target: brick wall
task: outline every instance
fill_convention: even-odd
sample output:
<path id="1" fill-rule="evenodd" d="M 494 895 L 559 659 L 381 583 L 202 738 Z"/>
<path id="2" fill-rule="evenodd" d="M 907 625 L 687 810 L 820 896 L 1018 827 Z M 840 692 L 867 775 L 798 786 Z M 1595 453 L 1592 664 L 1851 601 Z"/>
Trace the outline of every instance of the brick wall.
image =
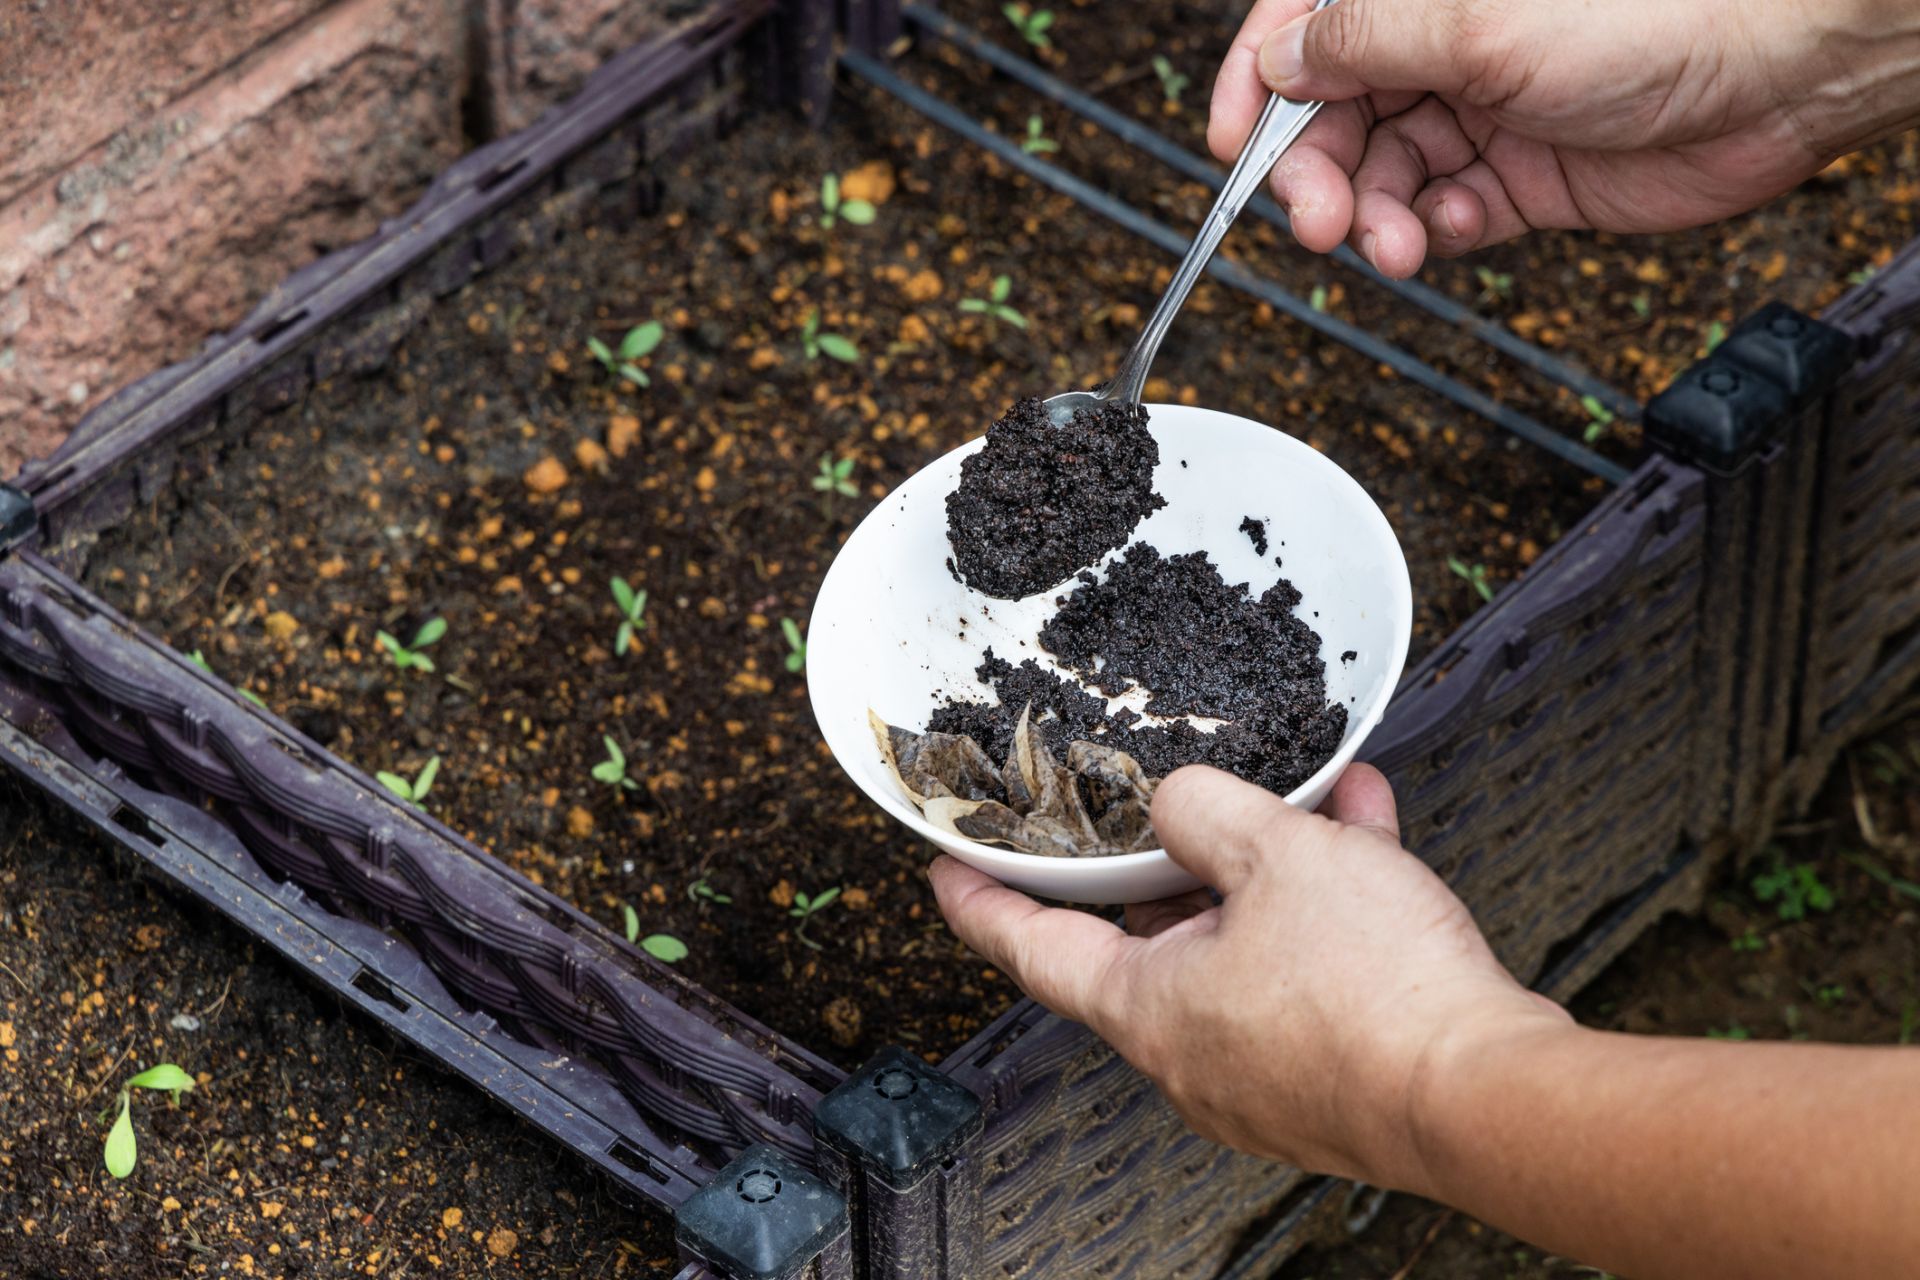
<path id="1" fill-rule="evenodd" d="M 569 93 L 608 55 L 701 8 L 701 0 L 0 0 L 0 476 L 11 475 L 25 457 L 47 454 L 84 409 L 117 386 L 191 352 L 205 336 L 233 324 L 271 285 L 307 260 L 368 234 L 380 219 L 404 207 L 461 149 L 520 126 Z"/>

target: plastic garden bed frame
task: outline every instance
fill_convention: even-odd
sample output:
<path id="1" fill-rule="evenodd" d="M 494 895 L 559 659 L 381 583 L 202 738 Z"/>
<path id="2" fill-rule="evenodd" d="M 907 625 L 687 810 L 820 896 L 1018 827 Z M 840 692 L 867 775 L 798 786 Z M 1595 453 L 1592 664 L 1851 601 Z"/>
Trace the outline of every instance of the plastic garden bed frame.
<path id="1" fill-rule="evenodd" d="M 816 118 L 828 101 L 836 39 L 872 58 L 898 35 L 899 14 L 884 4 L 716 0 L 665 37 L 619 56 L 564 108 L 455 164 L 407 216 L 293 276 L 240 325 L 189 360 L 134 384 L 88 415 L 61 451 L 0 495 L 0 759 L 370 1015 L 598 1167 L 619 1187 L 675 1213 L 687 1277 L 1255 1276 L 1319 1234 L 1366 1223 L 1377 1196 L 1208 1145 L 1187 1133 L 1146 1082 L 1084 1029 L 1022 1002 L 938 1066 L 890 1049 L 851 1076 L 732 1009 L 416 810 L 144 633 L 73 580 L 95 534 L 169 488 L 179 456 L 294 402 L 319 378 L 374 369 L 436 300 L 579 218 L 652 208 L 655 161 L 710 139 L 744 108 L 751 83 Z M 1562 541 L 1409 674 L 1369 753 L 1398 786 L 1408 841 L 1466 897 L 1505 963 L 1546 992 L 1570 995 L 1662 913 L 1695 905 L 1717 857 L 1763 840 L 1778 809 L 1806 799 L 1826 768 L 1920 673 L 1920 245 L 1814 322 L 1775 306 L 1752 318 L 1645 410 L 1656 451 Z"/>

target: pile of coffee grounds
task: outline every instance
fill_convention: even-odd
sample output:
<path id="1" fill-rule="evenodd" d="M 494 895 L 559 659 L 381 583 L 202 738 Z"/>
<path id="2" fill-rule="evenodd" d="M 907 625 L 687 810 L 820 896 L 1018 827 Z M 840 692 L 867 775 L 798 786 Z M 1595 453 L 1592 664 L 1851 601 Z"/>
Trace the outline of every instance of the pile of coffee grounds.
<path id="1" fill-rule="evenodd" d="M 1252 516 L 1245 516 L 1238 529 L 1247 536 L 1257 554 L 1264 556 L 1268 549 L 1267 523 Z"/>
<path id="2" fill-rule="evenodd" d="M 1292 612 L 1301 594 L 1283 579 L 1256 600 L 1245 585 L 1229 586 L 1203 553 L 1166 558 L 1149 545 L 1135 545 L 1102 582 L 1087 574 L 1041 633 L 1041 642 L 1059 661 L 1111 696 L 1139 684 L 1151 691 L 1147 708 L 1153 715 L 1210 717 L 1227 722 L 1208 732 L 1180 719 L 1154 724 L 1129 709 L 1109 714 L 1106 702 L 1029 659 L 1016 665 L 987 651 L 975 675 L 996 694 L 993 702 L 950 700 L 931 717 L 929 731 L 970 736 L 995 760 L 1006 758 L 1022 710 L 1030 707 L 1035 726 L 1050 749 L 1063 753 L 1073 741 L 1091 741 L 1126 753 L 1155 779 L 1191 762 L 1213 765 L 1283 795 L 1317 772 L 1338 748 L 1347 724 L 1346 707 L 1327 703 L 1319 636 Z"/>
<path id="3" fill-rule="evenodd" d="M 1160 456 L 1143 408 L 1110 401 L 1076 412 L 1066 425 L 1053 425 L 1041 400 L 1029 397 L 1016 403 L 987 433 L 986 446 L 963 461 L 960 485 L 947 499 L 949 535 L 954 554 L 950 567 L 968 587 L 1001 599 L 1020 599 L 1061 583 L 1127 542 L 1142 518 L 1166 503 L 1153 489 L 1153 475 Z"/>

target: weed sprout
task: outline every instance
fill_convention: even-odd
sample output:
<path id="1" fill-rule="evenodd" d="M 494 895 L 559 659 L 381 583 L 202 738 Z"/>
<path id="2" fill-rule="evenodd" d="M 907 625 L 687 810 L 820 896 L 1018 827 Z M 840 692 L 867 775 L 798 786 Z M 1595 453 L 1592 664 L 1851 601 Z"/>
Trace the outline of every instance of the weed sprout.
<path id="1" fill-rule="evenodd" d="M 688 891 L 689 898 L 696 902 L 705 901 L 720 905 L 730 905 L 733 901 L 730 895 L 716 891 L 712 886 L 707 877 L 702 876 L 690 885 Z"/>
<path id="2" fill-rule="evenodd" d="M 1771 868 L 1753 878 L 1751 888 L 1756 898 L 1762 902 L 1775 904 L 1777 916 L 1785 922 L 1805 919 L 1809 911 L 1828 912 L 1837 904 L 1833 891 L 1820 880 L 1817 868 L 1809 863 L 1789 864 L 1776 852 Z"/>
<path id="3" fill-rule="evenodd" d="M 626 940 L 631 944 L 637 944 L 643 951 L 664 963 L 673 964 L 688 957 L 689 949 L 684 942 L 670 934 L 660 933 L 652 934 L 642 938 L 640 934 L 641 923 L 638 913 L 631 904 L 622 904 Z"/>
<path id="4" fill-rule="evenodd" d="M 1023 3 L 1007 3 L 1002 6 L 1002 13 L 1026 42 L 1035 49 L 1049 50 L 1052 46 L 1047 33 L 1055 21 L 1055 14 L 1049 9 L 1034 9 Z"/>
<path id="5" fill-rule="evenodd" d="M 635 362 L 647 356 L 659 346 L 665 335 L 664 325 L 656 321 L 650 321 L 630 329 L 624 336 L 616 350 L 594 335 L 586 340 L 590 352 L 610 376 L 617 376 L 641 388 L 650 387 L 650 377 Z"/>
<path id="6" fill-rule="evenodd" d="M 376 779 L 391 792 L 407 803 L 420 807 L 431 788 L 441 766 L 441 758 L 436 754 L 430 758 L 415 777 L 411 780 L 401 774 L 383 771 L 376 772 Z"/>
<path id="7" fill-rule="evenodd" d="M 963 312 L 985 314 L 1023 330 L 1028 327 L 1028 321 L 1023 314 L 1008 304 L 1011 291 L 1011 281 L 1009 276 L 1003 274 L 995 277 L 990 286 L 988 298 L 965 298 L 959 301 L 958 308 Z"/>
<path id="8" fill-rule="evenodd" d="M 1191 83 L 1191 77 L 1176 70 L 1168 58 L 1157 54 L 1151 60 L 1151 66 L 1160 84 L 1165 102 L 1177 105 L 1181 100 L 1182 95 Z"/>
<path id="9" fill-rule="evenodd" d="M 1487 570 L 1484 564 L 1476 563 L 1470 564 L 1455 556 L 1448 556 L 1447 563 L 1450 571 L 1471 585 L 1485 601 L 1491 601 L 1495 594 L 1489 579 Z"/>
<path id="10" fill-rule="evenodd" d="M 1037 113 L 1027 117 L 1025 135 L 1020 144 L 1023 152 L 1027 154 L 1046 154 L 1060 151 L 1059 144 L 1045 135 L 1043 120 Z"/>
<path id="11" fill-rule="evenodd" d="M 1510 273 L 1499 273 L 1486 266 L 1480 266 L 1475 269 L 1475 275 L 1481 286 L 1480 299 L 1489 304 L 1510 300 L 1513 295 L 1514 278 Z"/>
<path id="12" fill-rule="evenodd" d="M 647 626 L 644 615 L 648 594 L 644 589 L 636 590 L 623 578 L 616 576 L 611 580 L 610 590 L 622 618 L 616 633 L 615 650 L 616 656 L 624 656 L 633 646 L 636 634 Z"/>
<path id="13" fill-rule="evenodd" d="M 804 670 L 806 662 L 807 646 L 797 623 L 792 618 L 785 617 L 781 618 L 781 629 L 789 650 L 784 659 L 786 669 L 794 674 Z"/>
<path id="14" fill-rule="evenodd" d="M 117 1103 L 118 1113 L 104 1143 L 103 1160 L 108 1173 L 117 1180 L 131 1175 L 137 1160 L 137 1144 L 131 1118 L 132 1090 L 141 1089 L 166 1093 L 174 1100 L 194 1087 L 194 1078 L 175 1064 L 163 1063 L 144 1070 L 129 1078 L 119 1091 Z"/>
<path id="15" fill-rule="evenodd" d="M 1581 398 L 1581 406 L 1588 416 L 1589 421 L 1583 433 L 1584 442 L 1591 445 L 1597 442 L 1617 420 L 1615 413 L 1594 395 L 1586 395 Z"/>
<path id="16" fill-rule="evenodd" d="M 612 787 L 637 790 L 639 785 L 626 773 L 627 757 L 611 735 L 603 735 L 603 743 L 607 754 L 605 759 L 593 766 L 591 773 L 593 779 Z"/>
<path id="17" fill-rule="evenodd" d="M 856 460 L 850 456 L 835 460 L 830 453 L 823 453 L 820 458 L 817 471 L 810 481 L 811 487 L 822 494 L 829 506 L 835 495 L 851 498 L 858 496 L 859 489 L 850 479 Z"/>
<path id="18" fill-rule="evenodd" d="M 860 352 L 853 342 L 838 333 L 820 331 L 819 311 L 815 309 L 809 313 L 802 329 L 801 338 L 804 355 L 810 362 L 824 355 L 832 359 L 846 363 L 858 362 Z"/>
<path id="19" fill-rule="evenodd" d="M 831 904 L 840 896 L 842 889 L 836 886 L 811 896 L 804 892 L 796 892 L 788 914 L 800 922 L 795 929 L 796 939 L 814 950 L 821 950 L 821 946 L 806 935 L 806 927 L 812 916 Z"/>
<path id="20" fill-rule="evenodd" d="M 445 618 L 435 616 L 423 624 L 415 633 L 410 643 L 405 645 L 392 635 L 383 630 L 376 633 L 376 641 L 388 655 L 393 665 L 399 670 L 418 669 L 426 673 L 435 672 L 435 666 L 424 650 L 441 640 L 449 628 Z"/>

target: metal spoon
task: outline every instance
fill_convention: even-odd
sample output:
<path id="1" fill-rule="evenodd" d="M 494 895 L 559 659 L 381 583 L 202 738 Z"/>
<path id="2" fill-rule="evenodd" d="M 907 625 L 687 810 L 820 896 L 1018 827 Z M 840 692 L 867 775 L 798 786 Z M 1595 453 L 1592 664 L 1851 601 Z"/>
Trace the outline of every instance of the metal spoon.
<path id="1" fill-rule="evenodd" d="M 1115 400 L 1132 406 L 1140 403 L 1151 365 L 1166 333 L 1233 222 L 1287 149 L 1295 142 L 1324 104 L 1320 102 L 1296 102 L 1274 94 L 1264 109 L 1213 207 L 1141 333 L 1110 382 L 1096 391 L 1073 391 L 1050 397 L 1044 404 L 1054 425 L 1065 425 L 1077 411 Z M 1335 0 L 1318 0 L 1313 11 L 1326 7 Z"/>

